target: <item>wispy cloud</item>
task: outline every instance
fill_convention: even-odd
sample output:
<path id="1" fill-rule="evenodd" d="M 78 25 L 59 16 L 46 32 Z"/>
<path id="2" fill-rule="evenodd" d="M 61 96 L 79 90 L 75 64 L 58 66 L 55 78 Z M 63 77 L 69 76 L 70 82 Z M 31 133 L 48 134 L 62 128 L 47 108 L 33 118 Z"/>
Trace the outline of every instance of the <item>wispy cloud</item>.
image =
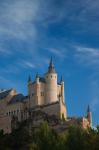
<path id="1" fill-rule="evenodd" d="M 75 53 L 76 60 L 86 65 L 95 65 L 95 67 L 98 67 L 99 63 L 99 49 L 95 48 L 85 47 L 80 46 L 76 46 L 75 49 L 76 50 Z"/>
<path id="2" fill-rule="evenodd" d="M 38 26 L 36 25 L 40 24 L 41 26 L 46 24 L 48 26 L 54 23 L 59 23 L 63 21 L 64 20 L 65 21 L 64 26 L 65 28 L 65 25 L 77 24 L 81 26 L 81 28 L 88 29 L 91 28 L 91 29 L 94 28 L 94 31 L 98 29 L 99 21 L 98 22 L 99 13 L 96 12 L 98 12 L 99 4 L 98 0 L 94 1 L 90 0 L 78 1 L 73 2 L 72 0 L 68 1 L 59 1 L 47 0 L 46 2 L 43 0 L 16 0 L 18 1 L 10 0 L 5 0 L 0 2 L 0 21 L 1 19 L 0 26 L 0 35 L 3 36 L 5 35 L 6 36 L 10 38 L 16 38 L 25 40 L 26 39 L 31 38 L 35 39 L 38 33 Z M 90 25 L 89 27 L 89 22 L 91 22 Z"/>
<path id="3" fill-rule="evenodd" d="M 22 61 L 18 64 L 24 68 L 33 69 L 37 68 L 36 67 L 36 64 L 32 63 L 34 62 L 26 61 Z"/>
<path id="4" fill-rule="evenodd" d="M 23 0 L 11 1 L 13 0 L 7 1 L 6 0 L 1 2 L 0 3 L 1 3 L 0 12 L 0 21 L 1 19 L 0 28 L 0 35 L 3 36 L 5 35 L 6 36 L 9 38 L 28 39 L 26 38 L 33 37 L 36 35 L 36 29 L 34 23 L 34 19 L 36 18 L 36 14 L 38 7 L 38 3 L 34 0 L 33 1 L 29 0 Z"/>
<path id="5" fill-rule="evenodd" d="M 66 49 L 62 50 L 64 49 L 51 48 L 48 49 L 51 54 L 52 52 L 52 55 L 58 56 L 58 57 L 63 59 L 67 56 L 67 52 Z"/>
<path id="6" fill-rule="evenodd" d="M 8 56 L 6 55 L 11 55 L 12 53 L 13 52 L 9 50 L 4 44 L 0 43 L 0 53 L 3 55 Z"/>
<path id="7" fill-rule="evenodd" d="M 84 47 L 77 46 L 76 48 L 78 48 L 76 50 L 81 53 L 91 55 L 89 56 L 95 57 L 99 57 L 99 49 L 92 48 Z"/>
<path id="8" fill-rule="evenodd" d="M 99 30 L 98 25 L 99 27 L 99 19 L 98 21 L 99 15 L 98 10 L 99 6 L 99 2 L 98 0 L 92 1 L 94 0 L 86 0 L 80 1 L 76 0 L 74 1 L 70 0 L 66 1 L 64 0 L 60 1 L 58 0 L 57 2 L 54 0 L 47 0 L 45 4 L 44 2 L 44 6 L 42 6 L 42 10 L 40 7 L 40 12 L 42 15 L 40 17 L 41 21 L 42 24 L 48 27 L 49 26 L 56 23 L 64 23 L 64 31 L 66 27 L 69 27 L 75 34 L 79 33 L 80 34 L 86 32 L 90 32 L 94 34 L 97 34 Z M 76 26 L 77 28 L 74 27 Z M 50 10 L 51 8 L 51 12 Z"/>
<path id="9" fill-rule="evenodd" d="M 41 69 L 42 70 L 45 68 L 42 66 L 47 66 L 49 63 L 49 58 L 43 57 L 45 56 L 42 57 L 38 56 L 38 57 L 34 59 L 30 59 L 29 61 L 29 59 L 23 60 L 24 59 L 17 60 L 16 65 L 20 66 L 18 67 L 24 69 L 29 69 L 27 70 L 32 69 L 32 70 L 35 69 L 37 70 L 39 67 L 39 71 Z M 41 64 L 41 62 L 42 62 L 42 63 Z"/>

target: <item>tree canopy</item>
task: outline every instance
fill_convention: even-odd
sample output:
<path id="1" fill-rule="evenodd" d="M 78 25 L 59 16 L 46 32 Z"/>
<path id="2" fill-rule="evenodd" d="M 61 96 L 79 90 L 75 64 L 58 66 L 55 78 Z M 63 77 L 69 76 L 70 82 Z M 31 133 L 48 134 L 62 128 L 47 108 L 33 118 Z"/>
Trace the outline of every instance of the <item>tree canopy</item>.
<path id="1" fill-rule="evenodd" d="M 61 133 L 58 133 L 50 127 L 48 126 L 47 122 L 44 122 L 39 128 L 30 130 L 29 127 L 21 125 L 19 129 L 15 130 L 10 134 L 4 134 L 2 130 L 0 132 L 0 150 L 98 150 L 99 148 L 99 127 L 98 125 L 96 129 L 92 129 L 84 130 L 80 128 L 73 126 L 69 127 L 69 129 Z"/>

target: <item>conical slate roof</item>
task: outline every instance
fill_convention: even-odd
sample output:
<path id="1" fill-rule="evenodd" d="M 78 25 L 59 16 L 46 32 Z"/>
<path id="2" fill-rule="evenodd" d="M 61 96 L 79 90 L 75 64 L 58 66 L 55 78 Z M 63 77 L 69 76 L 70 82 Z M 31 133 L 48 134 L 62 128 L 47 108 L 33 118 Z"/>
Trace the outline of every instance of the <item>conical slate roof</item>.
<path id="1" fill-rule="evenodd" d="M 51 58 L 48 69 L 48 73 L 56 73 L 55 68 L 53 63 L 52 56 Z"/>

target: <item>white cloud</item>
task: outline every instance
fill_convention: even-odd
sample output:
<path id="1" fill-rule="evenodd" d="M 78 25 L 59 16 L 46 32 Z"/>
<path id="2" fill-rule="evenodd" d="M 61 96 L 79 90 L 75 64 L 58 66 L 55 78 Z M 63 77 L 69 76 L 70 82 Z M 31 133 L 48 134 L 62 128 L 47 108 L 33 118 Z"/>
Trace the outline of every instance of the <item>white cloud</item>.
<path id="1" fill-rule="evenodd" d="M 93 66 L 98 67 L 99 63 L 99 49 L 87 47 L 77 46 L 75 46 L 75 54 L 76 60 L 86 65 L 95 65 Z"/>
<path id="2" fill-rule="evenodd" d="M 8 38 L 11 38 L 26 39 L 30 37 L 34 37 L 35 39 L 36 33 L 36 28 L 34 24 L 34 20 L 35 20 L 37 16 L 36 15 L 38 8 L 38 1 L 34 0 L 33 1 L 29 0 L 22 0 L 12 1 L 12 0 L 10 1 L 0 2 L 1 3 L 0 12 L 0 18 L 1 22 L 0 23 L 0 33 L 1 37 L 3 35 L 10 37 Z"/>
<path id="3" fill-rule="evenodd" d="M 49 52 L 53 53 L 51 54 L 57 56 L 62 59 L 64 59 L 67 55 L 66 56 L 67 52 L 67 51 L 62 49 L 52 48 L 47 49 L 49 50 Z"/>
<path id="4" fill-rule="evenodd" d="M 43 57 L 38 56 L 36 57 L 35 55 L 35 59 L 30 60 L 32 59 L 28 60 L 24 60 L 22 59 L 17 61 L 17 63 L 20 67 L 28 69 L 39 69 L 43 70 L 45 68 L 42 66 L 48 66 L 50 60 L 49 59 L 49 58 L 43 56 Z"/>
<path id="5" fill-rule="evenodd" d="M 78 24 L 86 29 L 84 25 L 88 25 L 88 27 L 87 29 L 91 27 L 93 28 L 94 26 L 94 31 L 98 29 L 99 21 L 97 20 L 94 21 L 94 19 L 99 17 L 99 13 L 96 12 L 98 12 L 99 4 L 98 0 L 93 1 L 91 0 L 77 1 L 73 2 L 72 0 L 68 1 L 64 1 L 60 2 L 59 0 L 56 4 L 56 1 L 50 0 L 51 1 L 47 0 L 46 2 L 43 0 L 9 0 L 5 0 L 1 2 L 0 3 L 0 34 L 2 35 L 6 35 L 10 38 L 26 39 L 31 38 L 31 37 L 35 39 L 37 35 L 38 31 L 37 23 L 41 25 L 42 26 L 43 24 L 47 24 L 47 26 L 53 23 L 58 23 L 65 19 L 66 23 L 66 24 L 71 25 L 73 22 Z M 89 22 L 90 22 L 91 20 L 90 27 L 88 23 Z"/>
<path id="6" fill-rule="evenodd" d="M 25 60 L 18 60 L 16 64 L 20 66 L 19 67 L 27 69 L 35 69 L 37 67 L 35 63 L 31 61 Z"/>
<path id="7" fill-rule="evenodd" d="M 25 62 L 24 60 L 23 66 L 27 68 L 32 68 L 32 69 L 36 68 L 36 65 L 28 61 Z"/>
<path id="8" fill-rule="evenodd" d="M 83 54 L 87 54 L 93 57 L 99 57 L 99 49 L 92 48 L 84 47 L 77 46 L 76 49 L 77 51 Z"/>
<path id="9" fill-rule="evenodd" d="M 36 38 L 38 29 L 36 25 L 37 23 L 41 25 L 45 24 L 49 25 L 52 23 L 58 23 L 65 19 L 67 25 L 68 24 L 72 24 L 72 22 L 78 22 L 78 25 L 81 21 L 82 22 L 81 26 L 86 27 L 83 25 L 87 24 L 88 21 L 92 21 L 92 22 L 89 27 L 89 28 L 93 26 L 98 24 L 99 26 L 99 22 L 97 21 L 93 21 L 94 17 L 99 17 L 98 10 L 99 4 L 98 0 L 95 1 L 89 0 L 77 2 L 69 1 L 56 2 L 51 0 L 50 1 L 48 0 L 46 2 L 43 0 L 9 0 L 5 0 L 1 2 L 0 3 L 0 28 L 0 34 L 3 35 L 8 35 L 10 39 L 11 38 L 26 39 L 32 37 Z M 97 29 L 95 28 L 94 28 L 95 30 Z"/>

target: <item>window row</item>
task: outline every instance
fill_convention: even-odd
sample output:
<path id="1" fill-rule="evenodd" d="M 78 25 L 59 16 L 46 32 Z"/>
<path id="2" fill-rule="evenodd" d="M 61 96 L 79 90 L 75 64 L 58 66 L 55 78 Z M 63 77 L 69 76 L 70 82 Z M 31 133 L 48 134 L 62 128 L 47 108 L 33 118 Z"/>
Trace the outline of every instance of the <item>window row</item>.
<path id="1" fill-rule="evenodd" d="M 56 76 L 52 76 L 52 75 L 49 77 L 53 78 L 55 77 L 56 79 Z M 48 78 L 49 76 L 46 77 Z"/>
<path id="2" fill-rule="evenodd" d="M 6 113 L 7 116 L 18 115 L 19 111 L 20 110 L 13 110 L 15 111 L 10 111 Z"/>
<path id="3" fill-rule="evenodd" d="M 41 92 L 40 95 L 43 96 L 44 96 L 44 92 Z M 32 97 L 35 96 L 35 93 L 32 93 L 31 97 L 32 95 Z"/>

